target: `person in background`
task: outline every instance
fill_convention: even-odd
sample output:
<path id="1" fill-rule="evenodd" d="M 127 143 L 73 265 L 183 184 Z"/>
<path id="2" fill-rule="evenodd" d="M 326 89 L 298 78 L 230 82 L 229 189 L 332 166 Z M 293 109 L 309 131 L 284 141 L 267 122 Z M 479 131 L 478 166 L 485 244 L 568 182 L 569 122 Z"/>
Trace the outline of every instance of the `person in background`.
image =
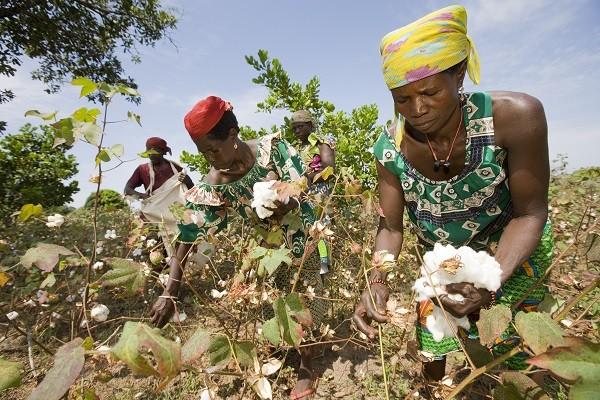
<path id="1" fill-rule="evenodd" d="M 470 247 L 477 251 L 484 250 L 493 255 L 502 268 L 501 287 L 495 294 L 466 282 L 447 285 L 448 294 L 461 294 L 465 300 L 459 301 L 444 293 L 440 298 L 441 305 L 456 318 L 468 316 L 472 322 L 477 320 L 480 309 L 495 302 L 524 311 L 534 310 L 546 292 L 542 284 L 528 293 L 551 263 L 553 245 L 548 215 L 549 163 L 546 120 L 543 107 L 538 99 L 523 93 L 501 91 L 464 93 L 463 82 L 466 72 L 475 84 L 479 83 L 479 62 L 473 42 L 467 35 L 466 10 L 461 6 L 450 6 L 432 13 L 383 37 L 381 47 L 384 79 L 393 97 L 396 118 L 379 137 L 373 148 L 376 159 L 382 215 L 375 243 L 375 254 L 391 254 L 396 261 L 403 242 L 403 217 L 405 208 L 421 244 L 429 251 L 436 243 Z M 386 279 L 389 268 L 373 268 L 369 280 L 373 301 L 367 287 L 356 306 L 353 320 L 357 328 L 372 339 L 378 331 L 369 325 L 371 321 L 386 322 L 385 307 L 389 294 Z M 445 355 L 460 349 L 458 339 L 449 337 L 436 342 L 426 327 L 426 318 L 434 311 L 430 300 L 419 302 L 416 336 L 421 350 L 433 356 L 433 360 L 424 364 L 424 376 L 437 380 L 445 376 Z M 518 342 L 515 331 L 510 327 L 493 348 L 495 354 L 505 353 Z M 508 359 L 507 366 L 515 370 L 527 367 L 524 354 Z M 471 331 L 460 335 L 478 336 L 474 323 Z"/>
<path id="2" fill-rule="evenodd" d="M 174 251 L 173 247 L 174 237 L 178 232 L 175 219 L 170 210 L 171 206 L 175 203 L 184 204 L 184 192 L 193 187 L 193 182 L 180 165 L 164 157 L 167 153 L 171 154 L 171 150 L 164 139 L 157 137 L 149 137 L 146 142 L 146 149 L 150 162 L 138 166 L 126 184 L 124 194 L 142 200 L 141 217 L 144 221 L 157 224 L 159 235 L 162 239 L 167 255 L 172 255 Z M 143 185 L 145 192 L 139 192 L 134 189 Z"/>
<path id="3" fill-rule="evenodd" d="M 304 174 L 307 178 L 309 189 L 308 194 L 315 196 L 330 196 L 332 188 L 332 181 L 317 175 L 330 166 L 333 174 L 335 167 L 335 139 L 331 134 L 323 135 L 318 131 L 314 119 L 308 110 L 300 110 L 295 112 L 291 116 L 291 127 L 297 141 L 296 146 L 299 150 L 306 169 Z M 318 244 L 318 248 L 321 261 L 321 274 L 324 275 L 328 273 L 331 262 L 330 249 L 325 241 L 321 239 Z M 324 214 L 323 221 L 326 225 L 331 221 L 328 214 Z"/>

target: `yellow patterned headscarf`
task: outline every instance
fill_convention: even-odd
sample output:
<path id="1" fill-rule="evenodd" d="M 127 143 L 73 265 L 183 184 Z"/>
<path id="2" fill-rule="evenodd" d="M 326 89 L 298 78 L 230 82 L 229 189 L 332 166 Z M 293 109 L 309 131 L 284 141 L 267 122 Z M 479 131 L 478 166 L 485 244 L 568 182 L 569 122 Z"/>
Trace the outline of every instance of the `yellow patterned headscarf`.
<path id="1" fill-rule="evenodd" d="M 465 8 L 461 6 L 450 6 L 429 14 L 403 27 L 393 31 L 384 36 L 381 42 L 380 50 L 382 59 L 384 79 L 389 89 L 393 89 L 438 73 L 455 65 L 466 58 L 468 59 L 467 69 L 469 77 L 476 85 L 480 81 L 480 68 L 478 56 L 474 44 L 467 34 L 467 14 Z"/>

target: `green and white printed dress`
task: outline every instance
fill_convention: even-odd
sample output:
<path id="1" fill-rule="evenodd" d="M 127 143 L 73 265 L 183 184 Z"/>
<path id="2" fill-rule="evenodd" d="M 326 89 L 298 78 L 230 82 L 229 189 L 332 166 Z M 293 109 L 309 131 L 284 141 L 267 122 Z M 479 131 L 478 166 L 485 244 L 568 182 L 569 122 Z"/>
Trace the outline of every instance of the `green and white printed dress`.
<path id="1" fill-rule="evenodd" d="M 300 158 L 295 149 L 280 138 L 279 134 L 271 134 L 258 139 L 256 159 L 254 164 L 247 174 L 234 182 L 212 185 L 202 181 L 185 193 L 186 209 L 178 226 L 180 231 L 178 242 L 192 244 L 208 235 L 213 235 L 225 229 L 228 224 L 228 217 L 234 213 L 239 215 L 250 226 L 270 228 L 269 219 L 261 220 L 251 206 L 254 184 L 261 181 L 277 180 L 290 182 L 300 179 L 304 169 Z M 304 255 L 308 228 L 316 221 L 312 205 L 301 199 L 299 209 L 291 212 L 297 213 L 302 223 L 302 228 L 295 228 L 284 224 L 282 228 L 284 232 L 287 247 L 291 249 L 293 257 L 293 266 L 281 265 L 275 273 L 275 286 L 282 291 L 290 291 L 290 283 Z M 319 273 L 320 267 L 318 254 L 314 251 L 305 257 L 299 282 L 304 286 L 311 286 L 316 296 L 323 297 L 323 284 Z M 323 316 L 327 310 L 327 301 L 315 299 L 307 303 L 313 317 L 314 328 L 318 328 Z"/>
<path id="2" fill-rule="evenodd" d="M 505 149 L 496 146 L 495 142 L 491 96 L 486 93 L 470 93 L 462 107 L 464 125 L 467 132 L 465 166 L 460 174 L 446 181 L 433 181 L 424 176 L 412 166 L 402 153 L 393 136 L 388 130 L 381 134 L 373 148 L 377 160 L 399 178 L 404 194 L 407 214 L 415 229 L 420 242 L 429 250 L 437 243 L 450 244 L 456 247 L 467 245 L 477 251 L 485 250 L 493 254 L 502 232 L 513 216 L 513 211 L 507 176 L 507 154 Z M 499 290 L 496 295 L 498 303 L 510 306 L 518 302 L 528 289 L 544 272 L 551 262 L 552 254 L 551 224 L 547 223 L 539 244 L 534 252 Z M 439 358 L 446 354 L 461 349 L 455 338 L 445 338 L 437 343 L 426 327 L 426 318 L 434 310 L 431 301 L 422 301 L 418 306 L 417 336 L 421 349 Z M 545 288 L 541 286 L 533 291 L 515 312 L 521 310 L 530 311 L 535 309 L 545 294 Z M 516 339 L 513 331 L 506 331 L 492 349 L 498 353 L 504 353 Z M 525 366 L 523 357 L 514 357 L 509 363 L 510 368 L 521 368 Z M 472 337 L 477 335 L 475 323 L 469 333 Z"/>

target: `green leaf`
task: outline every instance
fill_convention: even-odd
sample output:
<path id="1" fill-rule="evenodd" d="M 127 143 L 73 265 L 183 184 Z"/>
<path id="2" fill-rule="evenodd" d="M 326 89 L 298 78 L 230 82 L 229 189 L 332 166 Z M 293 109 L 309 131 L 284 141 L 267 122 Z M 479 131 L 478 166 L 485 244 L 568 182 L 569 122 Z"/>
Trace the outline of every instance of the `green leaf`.
<path id="1" fill-rule="evenodd" d="M 45 272 L 51 272 L 59 260 L 59 255 L 74 255 L 76 254 L 62 246 L 51 244 L 41 243 L 37 243 L 35 247 L 28 249 L 26 253 L 21 258 L 21 264 L 25 267 L 30 269 L 32 265 L 36 265 L 41 270 Z"/>
<path id="2" fill-rule="evenodd" d="M 256 246 L 251 252 L 249 256 L 251 259 L 255 259 L 264 257 L 267 254 L 268 250 L 269 249 L 260 246 Z"/>
<path id="3" fill-rule="evenodd" d="M 271 343 L 275 346 L 279 346 L 281 342 L 281 336 L 280 327 L 278 322 L 277 317 L 274 317 L 265 322 L 262 326 L 262 335 Z"/>
<path id="4" fill-rule="evenodd" d="M 117 85 L 118 92 L 124 95 L 137 96 L 139 96 L 139 92 L 135 89 L 127 86 L 121 84 Z"/>
<path id="5" fill-rule="evenodd" d="M 319 179 L 323 180 L 321 181 L 326 181 L 333 175 L 334 171 L 333 167 L 329 166 L 322 171 L 315 175 L 313 179 L 313 182 L 318 180 Z"/>
<path id="6" fill-rule="evenodd" d="M 280 297 L 275 302 L 273 305 L 277 319 L 282 331 L 284 341 L 290 345 L 295 347 L 299 346 L 303 333 L 301 325 L 294 321 L 288 311 L 284 298 Z"/>
<path id="7" fill-rule="evenodd" d="M 146 276 L 144 272 L 145 265 L 129 260 L 117 257 L 104 259 L 105 263 L 113 269 L 106 272 L 99 279 L 103 287 L 114 287 L 121 286 L 126 288 L 131 293 L 135 293 L 142 290 L 146 281 Z"/>
<path id="8" fill-rule="evenodd" d="M 51 125 L 55 130 L 56 139 L 55 137 L 54 147 L 64 143 L 70 146 L 74 143 L 75 139 L 73 131 L 73 118 L 64 118 Z"/>
<path id="9" fill-rule="evenodd" d="M 54 119 L 57 114 L 57 111 L 50 113 L 43 114 L 37 110 L 29 110 L 25 112 L 24 116 L 26 117 L 31 116 L 40 118 L 45 121 L 49 120 Z"/>
<path id="10" fill-rule="evenodd" d="M 47 276 L 42 282 L 40 285 L 40 289 L 42 289 L 46 287 L 52 287 L 56 283 L 56 279 L 54 273 L 50 272 Z"/>
<path id="11" fill-rule="evenodd" d="M 141 121 L 141 116 L 130 111 L 128 111 L 127 115 L 129 120 L 136 122 L 140 127 L 142 126 Z"/>
<path id="12" fill-rule="evenodd" d="M 543 312 L 547 313 L 551 315 L 560 309 L 565 302 L 556 298 L 549 293 L 546 293 L 543 300 L 539 304 L 537 310 L 539 312 Z"/>
<path id="13" fill-rule="evenodd" d="M 79 338 L 75 339 L 61 346 L 57 351 L 54 358 L 54 365 L 46 374 L 43 380 L 33 391 L 27 399 L 30 400 L 60 400 L 79 376 L 84 364 L 85 352 L 84 348 L 82 347 L 83 339 Z"/>
<path id="14" fill-rule="evenodd" d="M 86 122 L 80 122 L 76 121 L 74 125 L 73 131 L 73 135 L 74 139 L 79 139 L 83 138 L 92 145 L 97 146 L 100 142 L 102 135 L 102 130 L 99 126 L 94 123 Z"/>
<path id="15" fill-rule="evenodd" d="M 160 153 L 154 149 L 150 149 L 145 151 L 137 154 L 139 155 L 137 156 L 144 158 L 149 158 L 150 155 L 160 154 L 162 153 Z"/>
<path id="16" fill-rule="evenodd" d="M 515 324 L 517 329 L 525 344 L 531 348 L 536 355 L 545 352 L 550 346 L 555 347 L 564 345 L 563 332 L 558 323 L 551 318 L 549 314 L 536 312 L 531 312 L 527 313 L 520 311 L 515 318 Z"/>
<path id="17" fill-rule="evenodd" d="M 493 392 L 493 396 L 495 400 L 551 400 L 541 387 L 530 378 L 522 373 L 514 371 L 502 373 L 502 385 L 495 388 Z"/>
<path id="18" fill-rule="evenodd" d="M 77 121 L 91 123 L 95 124 L 98 116 L 102 112 L 97 108 L 89 109 L 85 107 L 82 107 L 72 113 L 72 118 Z"/>
<path id="19" fill-rule="evenodd" d="M 121 157 L 124 153 L 124 146 L 121 144 L 116 144 L 112 146 L 107 150 L 115 156 L 117 157 Z"/>
<path id="20" fill-rule="evenodd" d="M 182 353 L 182 363 L 185 365 L 191 365 L 197 360 L 208 350 L 210 343 L 210 337 L 207 331 L 199 327 L 194 333 L 186 342 L 183 346 L 181 351 Z"/>
<path id="21" fill-rule="evenodd" d="M 219 335 L 212 338 L 209 348 L 209 353 L 211 365 L 216 366 L 221 366 L 227 364 L 230 360 L 232 355 L 231 352 L 231 347 L 228 338 L 224 336 Z"/>
<path id="22" fill-rule="evenodd" d="M 267 271 L 269 276 L 273 274 L 282 263 L 289 265 L 291 265 L 293 260 L 287 255 L 292 252 L 288 249 L 283 247 L 276 250 L 269 249 L 268 251 L 260 261 L 260 265 L 262 265 Z"/>
<path id="23" fill-rule="evenodd" d="M 29 218 L 41 216 L 43 211 L 43 208 L 41 204 L 34 205 L 32 204 L 27 204 L 23 205 L 18 215 L 18 219 L 20 222 L 24 222 L 28 220 Z"/>
<path id="24" fill-rule="evenodd" d="M 272 245 L 276 245 L 279 246 L 283 244 L 285 239 L 285 234 L 282 229 L 279 226 L 277 229 L 271 230 L 266 234 L 265 240 L 268 244 Z"/>
<path id="25" fill-rule="evenodd" d="M 159 329 L 150 327 L 145 324 L 128 321 L 125 324 L 122 334 L 117 343 L 112 349 L 112 353 L 119 359 L 124 362 L 131 368 L 134 373 L 145 376 L 152 375 L 158 375 L 165 378 L 170 378 L 176 376 L 179 372 L 181 368 L 181 348 L 179 344 L 175 342 L 162 337 Z M 151 351 L 156 365 L 156 369 L 152 367 L 148 360 L 144 357 L 142 349 L 147 349 Z"/>
<path id="26" fill-rule="evenodd" d="M 512 319 L 511 311 L 509 307 L 502 305 L 496 305 L 488 309 L 482 309 L 480 312 L 480 319 L 476 322 L 480 338 L 481 344 L 488 346 L 494 343 L 501 333 L 507 329 Z"/>
<path id="27" fill-rule="evenodd" d="M 252 368 L 256 363 L 258 363 L 257 352 L 255 345 L 250 341 L 237 341 L 233 343 L 234 353 L 240 365 L 248 368 Z"/>
<path id="28" fill-rule="evenodd" d="M 110 155 L 106 148 L 102 148 L 98 153 L 96 157 L 96 165 L 98 165 L 102 162 L 109 162 L 111 159 Z"/>
<path id="29" fill-rule="evenodd" d="M 81 86 L 80 98 L 88 95 L 95 91 L 97 87 L 97 84 L 88 78 L 83 77 L 79 77 L 73 80 L 72 79 L 71 84 L 75 86 Z"/>
<path id="30" fill-rule="evenodd" d="M 583 383 L 578 383 L 571 387 L 569 393 L 569 400 L 587 400 L 596 398 L 600 392 L 600 380 L 595 382 Z"/>
<path id="31" fill-rule="evenodd" d="M 23 370 L 22 364 L 18 362 L 10 361 L 0 358 L 0 392 L 8 388 L 13 387 L 17 387 L 21 385 L 21 382 Z"/>
<path id="32" fill-rule="evenodd" d="M 93 349 L 94 341 L 94 340 L 91 336 L 87 336 L 82 343 L 82 348 L 83 346 L 84 350 L 89 351 Z"/>
<path id="33" fill-rule="evenodd" d="M 592 343 L 581 338 L 570 337 L 565 338 L 566 346 L 556 347 L 546 352 L 528 360 L 528 363 L 536 366 L 540 368 L 548 369 L 558 376 L 571 382 L 581 382 L 587 384 L 596 383 L 600 382 L 600 344 Z"/>
<path id="34" fill-rule="evenodd" d="M 299 215 L 295 213 L 289 212 L 282 218 L 281 223 L 283 225 L 287 225 L 288 229 L 288 231 L 296 231 L 304 228 L 302 221 Z"/>
<path id="35" fill-rule="evenodd" d="M 289 312 L 298 322 L 304 326 L 309 327 L 313 325 L 312 316 L 309 309 L 305 307 L 298 293 L 294 293 L 287 294 L 286 299 L 286 305 L 288 308 Z"/>

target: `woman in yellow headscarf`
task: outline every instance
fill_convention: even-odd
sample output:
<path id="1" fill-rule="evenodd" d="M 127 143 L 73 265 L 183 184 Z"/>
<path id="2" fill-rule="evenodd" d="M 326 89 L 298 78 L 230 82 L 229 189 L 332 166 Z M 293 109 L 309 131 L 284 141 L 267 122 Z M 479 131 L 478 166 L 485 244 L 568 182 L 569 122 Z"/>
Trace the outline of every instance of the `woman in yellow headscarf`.
<path id="1" fill-rule="evenodd" d="M 390 253 L 396 260 L 403 242 L 403 214 L 405 209 L 421 243 L 428 251 L 437 243 L 471 247 L 476 250 L 486 250 L 495 256 L 502 269 L 502 287 L 494 294 L 466 282 L 446 286 L 448 293 L 462 294 L 464 301 L 456 301 L 444 294 L 441 298 L 443 307 L 457 318 L 467 316 L 473 321 L 478 319 L 479 310 L 495 301 L 529 311 L 543 298 L 544 288 L 534 289 L 523 302 L 521 298 L 550 264 L 552 245 L 547 217 L 549 171 L 546 118 L 541 103 L 529 95 L 513 92 L 463 93 L 463 82 L 466 72 L 476 85 L 480 77 L 478 56 L 472 40 L 467 35 L 466 12 L 462 6 L 450 6 L 432 13 L 385 36 L 380 43 L 384 78 L 393 98 L 396 118 L 374 144 L 377 167 L 382 215 L 375 245 L 376 254 Z M 369 321 L 386 322 L 385 306 L 389 293 L 386 283 L 387 269 L 375 263 L 369 281 L 375 305 L 367 289 L 363 293 L 353 316 L 356 327 L 373 339 L 377 333 Z M 421 301 L 418 307 L 417 337 L 421 350 L 431 358 L 424 366 L 425 375 L 438 380 L 445 374 L 445 354 L 460 349 L 458 341 L 451 337 L 435 340 L 425 323 L 433 308 L 431 301 Z M 506 331 L 493 351 L 506 352 L 514 340 L 514 331 Z M 510 366 L 516 368 L 524 367 L 523 358 L 512 358 Z M 476 334 L 476 328 L 468 333 Z"/>

